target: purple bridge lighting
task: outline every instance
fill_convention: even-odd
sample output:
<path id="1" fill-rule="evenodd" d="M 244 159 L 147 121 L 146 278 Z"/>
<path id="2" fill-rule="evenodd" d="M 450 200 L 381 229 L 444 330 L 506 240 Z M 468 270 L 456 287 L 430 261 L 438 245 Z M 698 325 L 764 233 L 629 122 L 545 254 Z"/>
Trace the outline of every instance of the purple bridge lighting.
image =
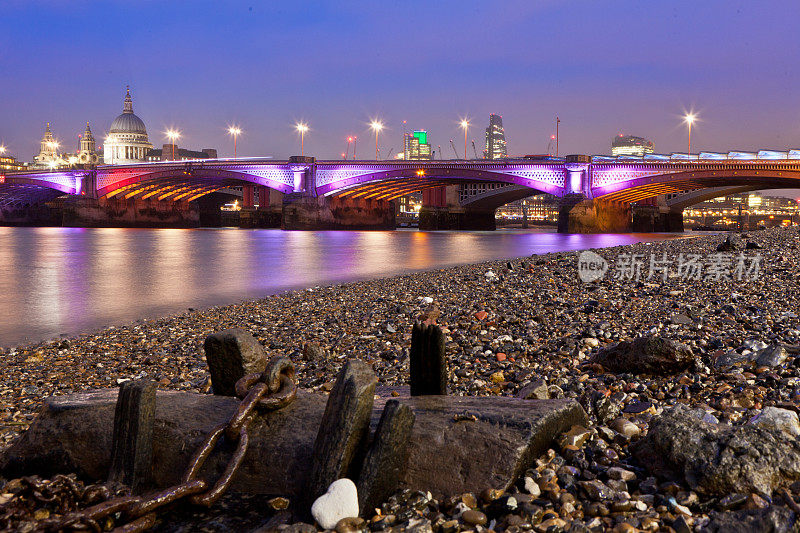
<path id="1" fill-rule="evenodd" d="M 423 191 L 426 206 L 468 212 L 492 212 L 505 203 L 539 193 L 555 194 L 570 210 L 580 202 L 626 209 L 639 204 L 655 206 L 662 212 L 675 212 L 705 199 L 741 191 L 780 188 L 800 188 L 800 151 L 751 153 L 709 154 L 631 159 L 577 156 L 554 160 L 513 159 L 498 161 L 471 160 L 417 161 L 319 161 L 309 157 L 294 157 L 285 162 L 268 159 L 229 159 L 147 163 L 119 166 L 100 166 L 90 169 L 21 172 L 0 174 L 0 209 L 4 211 L 44 203 L 61 196 L 86 198 L 102 201 L 192 202 L 215 192 L 233 192 L 242 196 L 244 208 L 253 207 L 253 191 L 280 197 L 285 203 L 301 199 L 308 205 L 312 199 L 319 205 L 351 206 L 391 201 L 413 192 Z"/>

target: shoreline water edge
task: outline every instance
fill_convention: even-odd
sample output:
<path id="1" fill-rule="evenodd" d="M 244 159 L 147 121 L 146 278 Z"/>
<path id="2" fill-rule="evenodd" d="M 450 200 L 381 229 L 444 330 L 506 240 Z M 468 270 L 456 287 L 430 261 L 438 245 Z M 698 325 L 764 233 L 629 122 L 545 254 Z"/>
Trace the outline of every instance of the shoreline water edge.
<path id="1" fill-rule="evenodd" d="M 451 395 L 575 398 L 590 416 L 588 427 L 576 426 L 559 437 L 504 496 L 490 491 L 439 501 L 424 493 L 397 493 L 361 526 L 374 530 L 396 528 L 453 533 L 466 530 L 535 531 L 722 531 L 730 528 L 792 530 L 800 512 L 800 446 L 792 443 L 800 433 L 800 234 L 795 227 L 745 233 L 728 239 L 722 234 L 596 249 L 590 253 L 562 252 L 459 266 L 392 277 L 286 292 L 264 298 L 105 329 L 99 332 L 0 350 L 0 428 L 0 453 L 25 430 L 46 397 L 115 386 L 129 379 L 151 379 L 162 389 L 209 393 L 210 381 L 202 344 L 207 334 L 240 327 L 256 337 L 270 356 L 285 355 L 295 363 L 301 388 L 328 391 L 347 358 L 359 358 L 372 366 L 381 385 L 407 385 L 411 328 L 416 320 L 434 320 L 444 329 Z M 225 505 L 202 516 L 179 512 L 159 526 L 163 531 L 187 530 L 216 521 L 222 530 L 259 527 L 279 510 L 257 505 L 262 515 Z M 0 480 L 0 506 L 15 499 L 20 480 Z M 283 526 L 283 531 L 312 531 L 311 526 Z M 232 512 L 240 522 L 226 522 Z"/>

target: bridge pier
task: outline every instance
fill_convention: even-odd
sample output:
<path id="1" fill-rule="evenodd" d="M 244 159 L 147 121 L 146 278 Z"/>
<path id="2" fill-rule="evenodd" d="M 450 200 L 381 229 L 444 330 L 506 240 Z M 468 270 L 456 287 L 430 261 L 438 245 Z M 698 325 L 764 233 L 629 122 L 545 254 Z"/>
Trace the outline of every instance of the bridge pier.
<path id="1" fill-rule="evenodd" d="M 683 232 L 684 230 L 682 209 L 678 211 L 666 210 L 657 206 L 633 206 L 632 211 L 632 231 L 637 232 Z"/>
<path id="2" fill-rule="evenodd" d="M 293 193 L 284 196 L 282 229 L 291 230 L 392 230 L 396 227 L 394 203 L 388 201 L 356 198 L 324 197 L 314 197 L 306 196 L 301 193 Z"/>
<path id="3" fill-rule="evenodd" d="M 251 207 L 244 206 L 239 213 L 240 228 L 279 228 L 282 226 L 283 208 L 283 200 L 284 194 L 278 191 L 263 186 L 259 186 L 255 188 L 257 192 L 259 204 L 257 208 L 253 205 L 253 194 L 251 190 L 250 195 L 250 199 Z"/>
<path id="4" fill-rule="evenodd" d="M 62 225 L 66 227 L 166 227 L 185 228 L 198 227 L 200 222 L 199 209 L 196 202 L 167 202 L 155 200 L 123 199 L 114 198 L 108 199 L 98 199 L 82 197 L 71 197 L 64 199 L 61 209 Z"/>
<path id="5" fill-rule="evenodd" d="M 606 201 L 597 199 L 589 200 L 581 195 L 566 195 L 562 200 L 560 207 L 558 229 L 559 233 L 618 233 L 641 232 L 684 232 L 682 211 L 670 211 L 656 205 L 632 206 L 630 204 Z"/>
<path id="6" fill-rule="evenodd" d="M 482 209 L 462 207 L 459 202 L 458 184 L 450 186 L 427 189 L 423 191 L 423 205 L 419 214 L 419 230 L 487 230 L 491 231 L 496 230 L 495 209 Z"/>
<path id="7" fill-rule="evenodd" d="M 459 207 L 449 207 L 424 206 L 420 209 L 419 218 L 419 230 L 460 230 L 483 231 L 492 231 L 496 229 L 495 210 L 482 210 Z"/>
<path id="8" fill-rule="evenodd" d="M 631 208 L 629 204 L 587 199 L 582 194 L 568 194 L 563 197 L 559 209 L 558 233 L 626 233 L 632 231 Z"/>

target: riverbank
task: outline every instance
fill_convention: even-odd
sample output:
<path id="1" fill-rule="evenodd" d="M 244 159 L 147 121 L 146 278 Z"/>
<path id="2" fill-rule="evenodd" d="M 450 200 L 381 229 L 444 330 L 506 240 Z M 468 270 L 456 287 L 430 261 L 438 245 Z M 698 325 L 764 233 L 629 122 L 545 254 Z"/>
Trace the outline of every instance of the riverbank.
<path id="1" fill-rule="evenodd" d="M 296 363 L 301 386 L 326 390 L 347 357 L 357 357 L 372 364 L 382 384 L 395 385 L 407 382 L 411 324 L 419 318 L 435 318 L 446 330 L 451 394 L 512 396 L 524 390 L 536 395 L 576 397 L 589 413 L 593 426 L 554 447 L 520 483 L 515 506 L 498 512 L 488 500 L 465 496 L 461 502 L 495 519 L 495 529 L 506 529 L 530 521 L 565 528 L 574 521 L 594 530 L 671 527 L 676 530 L 716 523 L 718 511 L 775 513 L 787 520 L 789 509 L 743 482 L 739 490 L 724 484 L 726 494 L 704 492 L 683 479 L 657 481 L 630 448 L 673 403 L 697 407 L 721 424 L 738 427 L 770 405 L 796 411 L 800 394 L 800 373 L 794 363 L 800 341 L 798 267 L 800 236 L 795 229 L 752 232 L 747 239 L 763 248 L 747 250 L 749 269 L 755 256 L 762 258 L 757 279 L 736 281 L 736 249 L 730 268 L 734 279 L 685 280 L 677 275 L 678 255 L 697 254 L 710 263 L 723 236 L 708 236 L 595 250 L 611 264 L 604 278 L 586 285 L 578 279 L 576 252 L 555 253 L 509 261 L 496 261 L 375 280 L 284 293 L 267 298 L 108 329 L 96 334 L 0 351 L 2 447 L 29 424 L 43 397 L 117 385 L 122 380 L 148 377 L 163 389 L 209 391 L 209 379 L 201 344 L 207 334 L 236 326 L 250 331 L 272 355 L 287 355 Z M 697 359 L 692 366 L 670 373 L 610 372 L 589 360 L 602 349 L 644 333 L 686 344 Z M 447 522 L 458 514 L 462 529 L 469 526 L 455 501 L 423 504 L 425 518 Z M 787 347 L 779 363 L 755 366 L 747 355 L 773 344 Z M 652 258 L 672 261 L 670 276 L 647 278 Z M 620 267 L 631 254 L 641 255 L 641 279 L 618 279 L 636 271 Z M 408 502 L 399 501 L 391 512 L 396 516 Z M 545 379 L 544 389 L 534 383 Z"/>

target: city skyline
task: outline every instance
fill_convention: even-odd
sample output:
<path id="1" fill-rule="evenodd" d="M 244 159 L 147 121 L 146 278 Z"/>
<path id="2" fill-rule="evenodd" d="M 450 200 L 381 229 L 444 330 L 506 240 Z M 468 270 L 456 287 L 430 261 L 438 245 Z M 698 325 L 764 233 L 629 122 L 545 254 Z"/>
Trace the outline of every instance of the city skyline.
<path id="1" fill-rule="evenodd" d="M 328 159 L 338 158 L 351 134 L 364 140 L 358 153 L 368 156 L 369 121 L 380 117 L 385 127 L 378 138 L 382 153 L 402 149 L 403 119 L 409 127 L 427 129 L 433 144 L 444 147 L 463 136 L 458 119 L 470 118 L 469 139 L 480 145 L 489 113 L 503 114 L 511 156 L 545 152 L 559 115 L 561 153 L 608 153 L 608 135 L 635 132 L 653 140 L 662 153 L 686 151 L 686 129 L 680 117 L 692 109 L 700 116 L 692 132 L 694 152 L 800 147 L 800 115 L 792 89 L 800 78 L 790 67 L 800 54 L 787 26 L 800 7 L 788 2 L 775 2 L 782 16 L 746 3 L 714 2 L 687 11 L 692 17 L 681 16 L 688 1 L 653 7 L 630 1 L 600 6 L 593 2 L 528 4 L 520 2 L 498 14 L 476 3 L 461 11 L 449 3 L 429 7 L 430 17 L 413 18 L 399 7 L 346 2 L 336 9 L 323 3 L 275 8 L 234 3 L 212 13 L 207 2 L 189 13 L 182 3 L 166 5 L 159 19 L 124 4 L 37 2 L 9 2 L 4 8 L 0 38 L 6 67 L 17 75 L 0 102 L 0 141 L 18 158 L 28 161 L 35 153 L 46 121 L 67 150 L 72 150 L 88 120 L 100 145 L 118 109 L 125 85 L 130 85 L 137 98 L 137 114 L 146 122 L 154 146 L 168 142 L 164 132 L 175 127 L 182 132 L 180 145 L 195 148 L 216 147 L 222 157 L 233 154 L 233 142 L 227 130 L 233 123 L 243 129 L 238 141 L 239 155 L 285 157 L 299 152 L 300 139 L 293 127 L 298 120 L 308 122 L 305 153 Z M 765 42 L 742 39 L 730 44 L 713 37 L 734 31 L 757 33 L 768 26 L 775 39 Z M 593 35 L 591 48 L 581 33 L 595 24 L 601 12 L 608 35 Z M 77 70 L 66 60 L 88 47 L 90 63 Z M 126 32 L 113 32 L 99 21 L 127 21 Z M 476 44 L 487 37 L 497 61 L 485 63 L 488 52 Z M 411 51 L 429 50 L 410 65 L 404 60 Z M 402 32 L 384 36 L 387 18 Z M 567 37 L 555 30 L 568 19 L 571 29 Z M 206 36 L 198 42 L 188 38 L 197 31 Z M 315 38 L 296 39 L 307 29 Z M 185 23 L 173 28 L 168 22 L 177 18 Z M 625 29 L 626 40 L 616 37 Z"/>

